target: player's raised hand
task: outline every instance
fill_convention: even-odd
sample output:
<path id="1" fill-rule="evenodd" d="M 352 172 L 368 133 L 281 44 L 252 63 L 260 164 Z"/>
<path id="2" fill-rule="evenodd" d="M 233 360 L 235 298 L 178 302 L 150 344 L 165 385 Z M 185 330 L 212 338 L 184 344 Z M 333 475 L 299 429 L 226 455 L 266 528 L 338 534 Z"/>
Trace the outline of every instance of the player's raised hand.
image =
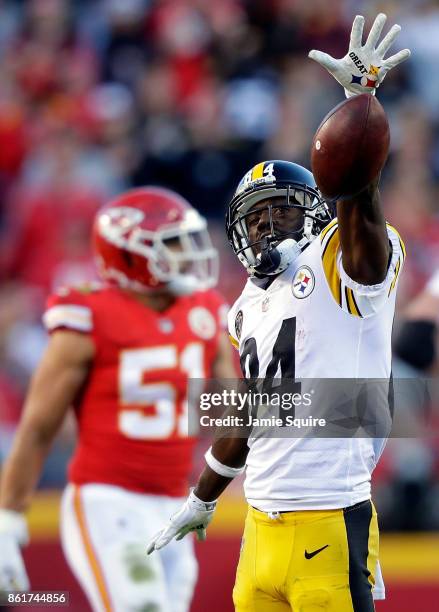
<path id="1" fill-rule="evenodd" d="M 377 47 L 377 44 L 387 18 L 385 14 L 380 13 L 375 20 L 365 44 L 362 44 L 364 23 L 364 16 L 356 15 L 353 23 L 348 53 L 342 59 L 336 59 L 322 51 L 314 50 L 309 51 L 309 57 L 323 66 L 344 88 L 347 97 L 363 93 L 375 94 L 376 89 L 383 81 L 388 71 L 409 58 L 411 53 L 409 49 L 405 49 L 385 59 L 384 57 L 402 28 L 395 23 Z"/>
<path id="2" fill-rule="evenodd" d="M 10 510 L 0 509 L 0 592 L 21 591 L 29 590 L 30 586 L 20 549 L 20 547 L 28 543 L 28 535 L 26 522 L 23 516 L 19 513 Z"/>
<path id="3" fill-rule="evenodd" d="M 216 501 L 206 502 L 199 499 L 191 490 L 189 497 L 178 512 L 171 517 L 167 526 L 156 534 L 149 543 L 147 547 L 147 555 L 164 547 L 173 539 L 180 540 L 190 532 L 195 530 L 198 541 L 202 541 L 206 539 L 206 528 L 212 519 L 217 503 Z"/>

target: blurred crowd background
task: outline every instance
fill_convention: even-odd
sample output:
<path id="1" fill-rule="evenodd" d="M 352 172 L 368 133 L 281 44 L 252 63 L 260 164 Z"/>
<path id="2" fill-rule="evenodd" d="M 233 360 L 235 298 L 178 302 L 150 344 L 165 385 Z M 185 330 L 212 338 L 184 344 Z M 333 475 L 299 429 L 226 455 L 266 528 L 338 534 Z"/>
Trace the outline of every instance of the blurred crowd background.
<path id="1" fill-rule="evenodd" d="M 391 122 L 391 153 L 382 180 L 382 197 L 387 219 L 397 227 L 406 242 L 408 258 L 400 285 L 397 322 L 409 300 L 418 294 L 439 264 L 439 0 L 330 0 L 0 0 L 0 448 L 7 449 L 30 375 L 47 341 L 40 320 L 47 294 L 60 285 L 93 279 L 95 274 L 88 236 L 95 210 L 115 194 L 132 186 L 147 184 L 165 185 L 178 191 L 210 219 L 210 229 L 221 252 L 222 268 L 221 289 L 232 302 L 242 287 L 243 273 L 224 239 L 223 212 L 238 181 L 248 168 L 263 159 L 278 158 L 309 165 L 309 149 L 314 131 L 326 113 L 343 98 L 342 88 L 306 55 L 312 47 L 340 57 L 346 53 L 353 16 L 359 12 L 367 17 L 366 33 L 378 11 L 386 12 L 390 24 L 401 23 L 403 30 L 392 52 L 408 46 L 413 58 L 389 73 L 378 94 Z M 392 441 L 375 481 L 383 525 L 389 529 L 430 529 L 439 527 L 439 449 L 432 443 L 418 440 Z M 61 486 L 64 476 L 64 464 L 73 443 L 69 427 L 60 438 L 45 471 L 42 486 Z"/>

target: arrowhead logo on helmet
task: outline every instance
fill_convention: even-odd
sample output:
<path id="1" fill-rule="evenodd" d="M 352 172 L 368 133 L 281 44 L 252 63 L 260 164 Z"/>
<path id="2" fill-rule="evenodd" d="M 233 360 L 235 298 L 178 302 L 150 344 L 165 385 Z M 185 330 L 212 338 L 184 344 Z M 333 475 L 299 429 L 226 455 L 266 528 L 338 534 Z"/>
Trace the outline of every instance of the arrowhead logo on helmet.
<path id="1" fill-rule="evenodd" d="M 117 197 L 97 213 L 93 230 L 93 239 L 97 262 L 101 276 L 108 281 L 120 287 L 142 292 L 155 291 L 165 288 L 179 296 L 212 287 L 216 284 L 218 273 L 218 259 L 217 252 L 212 245 L 207 229 L 207 222 L 184 198 L 169 190 L 157 187 L 147 187 L 131 190 Z"/>

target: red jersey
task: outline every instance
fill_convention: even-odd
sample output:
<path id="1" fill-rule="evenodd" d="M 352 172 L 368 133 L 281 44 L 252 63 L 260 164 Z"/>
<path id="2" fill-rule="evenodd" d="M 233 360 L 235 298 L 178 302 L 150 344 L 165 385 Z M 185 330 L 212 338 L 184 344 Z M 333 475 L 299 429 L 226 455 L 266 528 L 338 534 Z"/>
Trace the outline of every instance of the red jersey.
<path id="1" fill-rule="evenodd" d="M 106 483 L 120 486 L 133 491 L 181 497 L 187 493 L 187 481 L 191 468 L 194 437 L 188 437 L 187 400 L 188 378 L 210 378 L 224 319 L 224 303 L 217 293 L 212 290 L 178 298 L 166 311 L 159 313 L 143 305 L 129 294 L 114 288 L 103 287 L 87 292 L 74 289 L 66 289 L 49 298 L 44 322 L 48 330 L 67 329 L 90 335 L 95 345 L 95 355 L 84 390 L 74 406 L 78 424 L 78 444 L 69 467 L 69 480 L 75 484 Z"/>

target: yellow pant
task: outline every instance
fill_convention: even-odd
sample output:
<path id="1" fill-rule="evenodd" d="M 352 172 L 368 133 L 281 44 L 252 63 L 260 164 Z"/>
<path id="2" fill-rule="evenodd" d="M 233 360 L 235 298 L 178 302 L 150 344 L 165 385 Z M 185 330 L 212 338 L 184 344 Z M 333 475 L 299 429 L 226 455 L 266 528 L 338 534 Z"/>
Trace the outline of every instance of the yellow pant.
<path id="1" fill-rule="evenodd" d="M 304 511 L 281 513 L 278 519 L 270 519 L 268 515 L 250 507 L 248 512 L 233 596 L 236 612 L 374 612 L 374 607 L 371 590 L 375 580 L 375 572 L 378 556 L 378 528 L 376 511 L 369 500 L 347 509 L 323 511 Z"/>

